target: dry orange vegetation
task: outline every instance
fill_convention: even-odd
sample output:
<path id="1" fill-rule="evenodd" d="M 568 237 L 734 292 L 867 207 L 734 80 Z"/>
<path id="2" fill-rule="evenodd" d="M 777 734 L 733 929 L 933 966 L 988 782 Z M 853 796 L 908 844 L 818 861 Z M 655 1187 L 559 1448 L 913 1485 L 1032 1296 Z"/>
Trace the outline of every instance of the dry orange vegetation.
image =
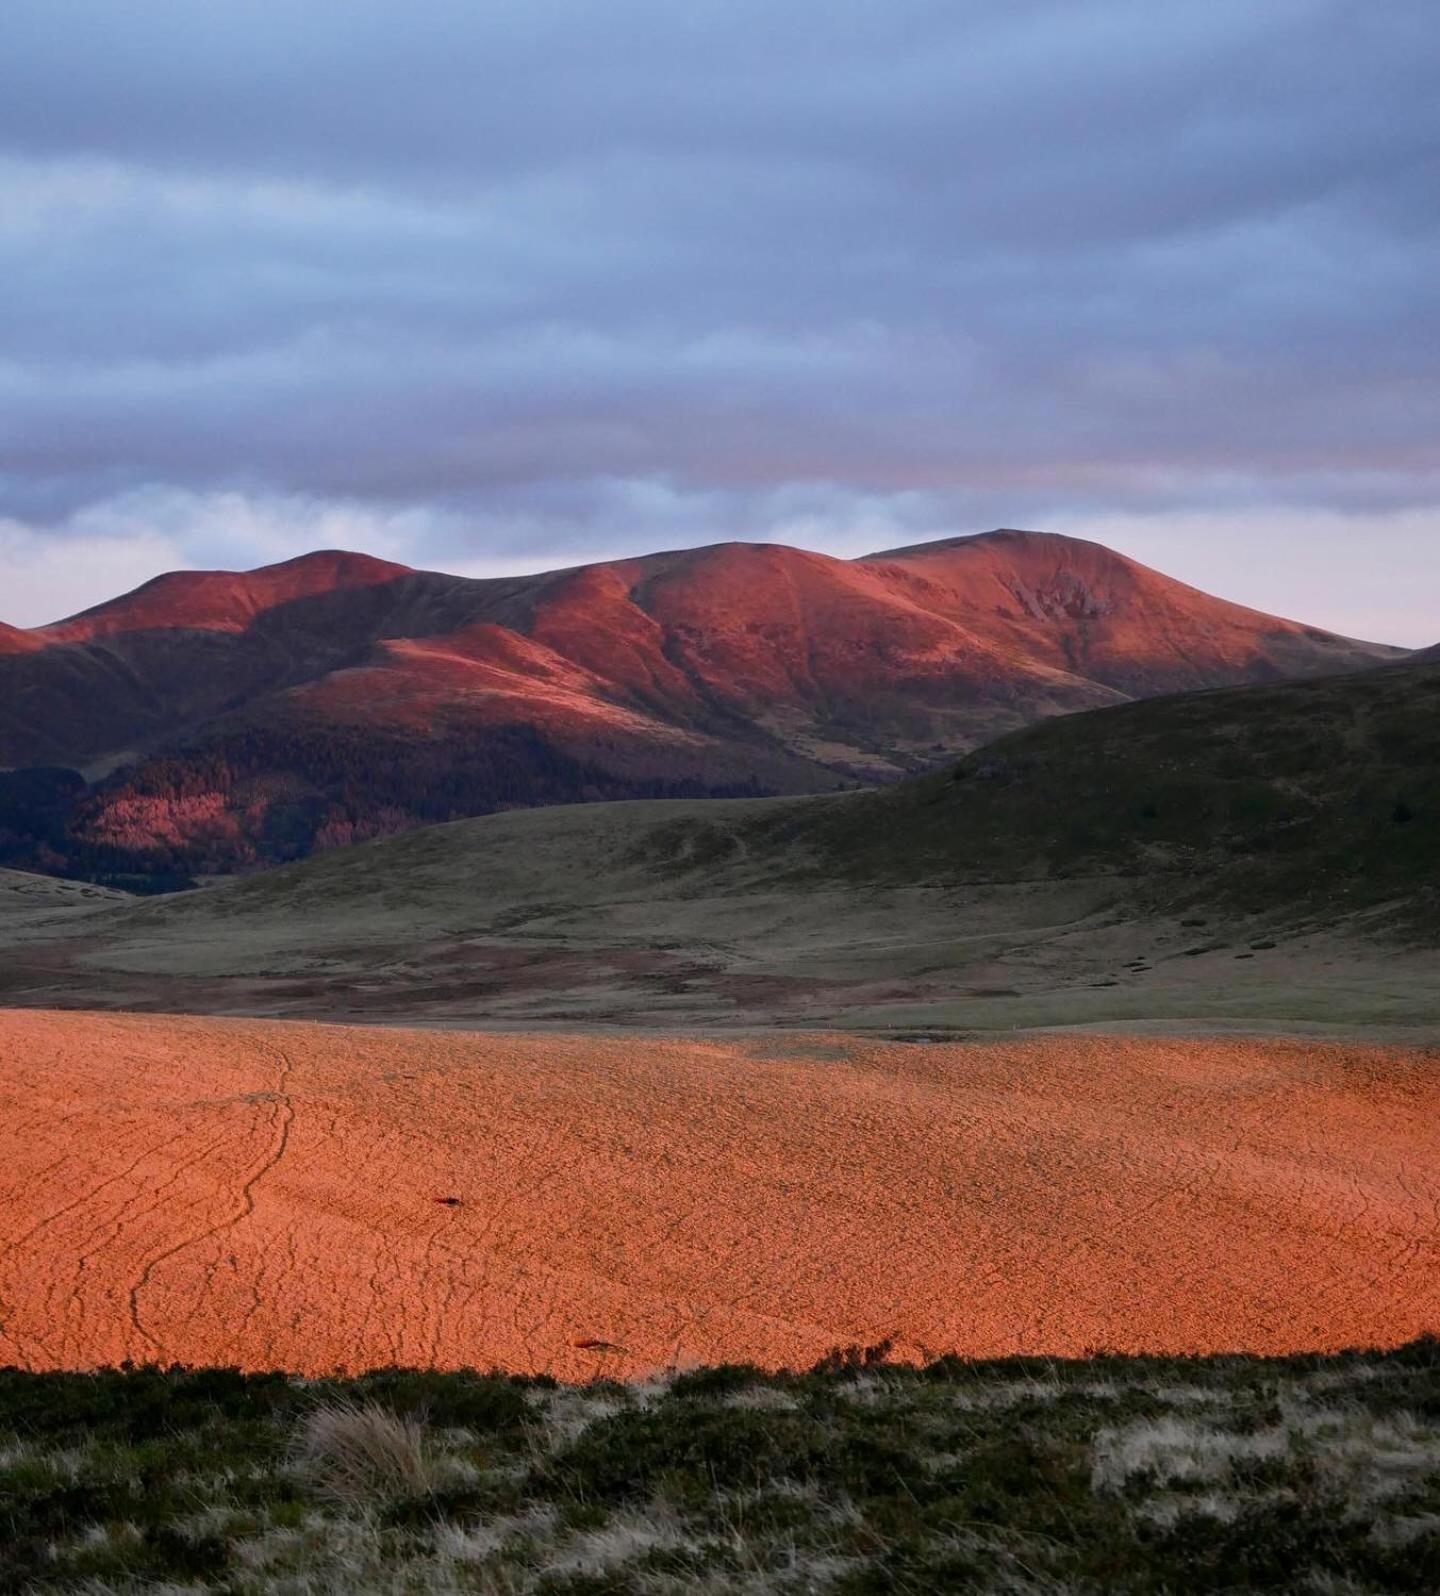
<path id="1" fill-rule="evenodd" d="M 0 1361 L 47 1369 L 137 1359 L 327 1370 L 384 1364 L 492 1366 L 575 1377 L 721 1359 L 803 1364 L 837 1344 L 894 1338 L 902 1352 L 1283 1350 L 1397 1343 L 1440 1326 L 1440 1056 L 1422 1051 L 1293 1042 L 1058 1036 L 1009 1044 L 917 1046 L 818 1035 L 726 1040 L 432 1033 L 249 1021 L 0 1011 Z"/>

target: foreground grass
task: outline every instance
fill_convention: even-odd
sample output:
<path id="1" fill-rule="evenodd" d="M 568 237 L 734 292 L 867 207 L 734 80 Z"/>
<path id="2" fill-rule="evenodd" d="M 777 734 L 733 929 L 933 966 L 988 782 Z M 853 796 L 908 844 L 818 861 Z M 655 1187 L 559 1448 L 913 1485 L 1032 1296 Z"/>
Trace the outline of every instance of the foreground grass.
<path id="1" fill-rule="evenodd" d="M 840 1358 L 808 1374 L 769 1376 L 744 1367 L 703 1370 L 629 1387 L 389 1370 L 346 1381 L 182 1369 L 45 1375 L 0 1370 L 0 1589 L 89 1591 L 479 1592 L 590 1596 L 627 1592 L 1084 1592 L 1309 1591 L 1331 1596 L 1440 1588 L 1440 1342 L 1425 1341 L 1393 1353 L 1295 1359 L 941 1362 L 917 1371 Z"/>

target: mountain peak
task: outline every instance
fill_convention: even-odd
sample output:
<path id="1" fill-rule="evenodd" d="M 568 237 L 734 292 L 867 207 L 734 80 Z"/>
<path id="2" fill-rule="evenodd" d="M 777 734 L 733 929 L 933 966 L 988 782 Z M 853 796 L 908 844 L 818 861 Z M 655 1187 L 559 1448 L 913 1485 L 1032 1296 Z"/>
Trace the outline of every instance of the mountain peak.
<path id="1" fill-rule="evenodd" d="M 288 560 L 242 572 L 219 570 L 178 570 L 159 575 L 130 592 L 38 630 L 44 642 L 78 642 L 122 632 L 156 630 L 244 631 L 261 612 L 282 604 L 335 591 L 377 586 L 410 574 L 410 568 L 361 553 L 332 549 L 305 553 Z"/>
<path id="2" fill-rule="evenodd" d="M 240 574 L 253 578 L 278 578 L 284 575 L 305 575 L 317 578 L 328 577 L 338 585 L 352 586 L 375 580 L 390 580 L 402 575 L 411 574 L 413 568 L 363 552 L 332 548 L 307 552 L 283 561 L 261 566 Z"/>
<path id="3" fill-rule="evenodd" d="M 1003 551 L 1013 555 L 1050 555 L 1066 552 L 1083 553 L 1092 559 L 1102 557 L 1118 566 L 1128 566 L 1136 564 L 1126 556 L 1102 544 L 1060 533 L 1003 527 L 978 533 L 953 535 L 906 546 L 878 551 L 860 557 L 862 561 L 910 560 L 959 552 L 981 554 L 987 551 Z"/>
<path id="4" fill-rule="evenodd" d="M 25 630 L 0 622 L 0 655 L 13 654 L 28 652 L 43 646 L 41 641 Z"/>

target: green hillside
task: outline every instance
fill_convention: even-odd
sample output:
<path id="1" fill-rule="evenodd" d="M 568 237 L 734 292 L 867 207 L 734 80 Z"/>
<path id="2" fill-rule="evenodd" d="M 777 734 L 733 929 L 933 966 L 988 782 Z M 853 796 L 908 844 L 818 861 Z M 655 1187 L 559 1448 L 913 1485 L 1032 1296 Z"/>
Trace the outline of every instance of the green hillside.
<path id="1" fill-rule="evenodd" d="M 1145 899 L 1174 905 L 1192 898 L 1249 912 L 1283 911 L 1323 917 L 1386 906 L 1406 924 L 1440 924 L 1440 664 L 1390 667 L 1350 676 L 1169 697 L 1052 720 L 990 743 L 947 771 L 884 792 L 791 806 L 756 819 L 767 848 L 779 856 L 802 843 L 814 868 L 880 879 L 998 881 L 1108 874 L 1138 878 Z"/>

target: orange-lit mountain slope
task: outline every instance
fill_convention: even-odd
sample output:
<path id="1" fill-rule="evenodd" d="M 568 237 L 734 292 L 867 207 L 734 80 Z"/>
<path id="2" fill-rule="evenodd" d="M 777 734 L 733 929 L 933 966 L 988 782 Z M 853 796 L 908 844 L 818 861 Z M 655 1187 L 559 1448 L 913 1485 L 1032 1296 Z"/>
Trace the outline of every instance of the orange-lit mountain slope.
<path id="1" fill-rule="evenodd" d="M 338 551 L 321 551 L 248 572 L 180 571 L 163 574 L 127 594 L 88 609 L 64 621 L 38 629 L 34 636 L 46 643 L 80 643 L 148 630 L 175 629 L 244 633 L 259 616 L 282 605 L 331 593 L 374 587 L 408 574 L 408 568 L 365 555 Z"/>
<path id="2" fill-rule="evenodd" d="M 35 634 L 0 622 L 0 656 L 29 652 L 44 646 L 43 640 Z"/>
<path id="3" fill-rule="evenodd" d="M 1264 615 L 1198 592 L 1098 545 L 1041 533 L 1000 531 L 846 561 L 776 545 L 730 543 L 517 578 L 480 580 L 415 571 L 360 555 L 325 551 L 245 574 L 179 571 L 51 627 L 0 633 L 0 766 L 71 766 L 95 780 L 119 766 L 139 769 L 109 789 L 129 806 L 91 833 L 142 845 L 159 807 L 171 842 L 216 827 L 214 867 L 224 867 L 232 831 L 262 832 L 277 802 L 292 805 L 284 847 L 260 846 L 256 860 L 288 856 L 342 787 L 346 823 L 367 835 L 366 807 L 390 815 L 382 827 L 521 803 L 656 792 L 803 791 L 850 780 L 891 780 L 1037 718 L 1165 692 L 1364 668 L 1401 653 Z M 458 788 L 417 811 L 402 766 L 417 779 Z M 509 739 L 504 781 L 465 760 L 490 762 L 498 735 Z"/>

